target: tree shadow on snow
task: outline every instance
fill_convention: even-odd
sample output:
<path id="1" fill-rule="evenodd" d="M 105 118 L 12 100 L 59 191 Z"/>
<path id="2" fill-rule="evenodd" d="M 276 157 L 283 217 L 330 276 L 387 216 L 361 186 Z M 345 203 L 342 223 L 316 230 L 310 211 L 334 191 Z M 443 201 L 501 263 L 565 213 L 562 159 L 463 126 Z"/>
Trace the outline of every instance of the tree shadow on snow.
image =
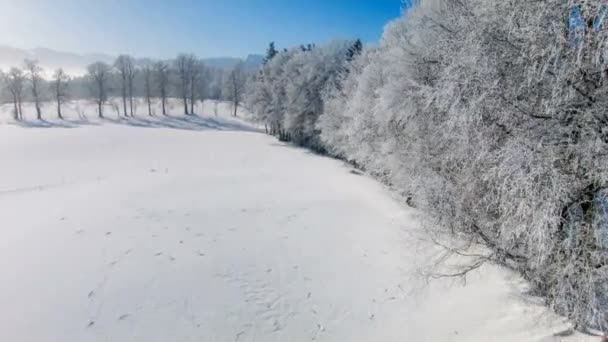
<path id="1" fill-rule="evenodd" d="M 141 116 L 132 117 L 108 118 L 103 120 L 114 124 L 145 128 L 166 128 L 183 130 L 198 131 L 212 130 L 221 131 L 233 131 L 260 132 L 260 130 L 244 123 L 234 120 L 219 119 L 211 117 L 204 117 L 196 115 L 186 115 L 182 116 L 149 116 L 145 117 Z"/>
<path id="2" fill-rule="evenodd" d="M 76 128 L 80 126 L 89 125 L 97 126 L 106 123 L 144 128 L 166 128 L 183 130 L 198 131 L 212 130 L 219 131 L 231 131 L 260 132 L 261 130 L 242 122 L 236 120 L 223 118 L 205 117 L 197 115 L 171 116 L 143 116 L 112 118 L 107 118 L 90 120 L 86 118 L 74 119 L 61 119 L 45 120 L 27 119 L 10 123 L 12 124 L 27 128 Z"/>
<path id="3" fill-rule="evenodd" d="M 48 120 L 44 119 L 38 120 L 25 119 L 20 121 L 16 121 L 9 123 L 14 125 L 26 128 L 76 128 L 80 126 L 87 125 L 100 125 L 99 123 L 90 121 L 85 118 L 83 119 L 60 119 Z"/>

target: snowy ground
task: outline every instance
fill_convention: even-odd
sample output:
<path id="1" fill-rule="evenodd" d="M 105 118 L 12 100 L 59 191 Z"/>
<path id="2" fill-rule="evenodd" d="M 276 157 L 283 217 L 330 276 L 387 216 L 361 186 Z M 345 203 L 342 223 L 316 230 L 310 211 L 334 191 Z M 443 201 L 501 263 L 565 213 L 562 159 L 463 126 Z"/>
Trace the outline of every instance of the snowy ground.
<path id="1" fill-rule="evenodd" d="M 564 331 L 562 321 L 522 298 L 515 281 L 505 271 L 489 266 L 470 277 L 466 287 L 440 280 L 424 288 L 415 271 L 424 258 L 419 251 L 433 248 L 411 238 L 418 226 L 411 212 L 396 201 L 382 186 L 339 162 L 281 144 L 243 122 L 225 117 L 225 110 L 216 118 L 209 107 L 201 108 L 207 115 L 193 117 L 147 118 L 97 121 L 89 107 L 87 118 L 74 116 L 67 121 L 0 125 L 0 272 L 0 341 L 454 341 L 599 341 L 598 337 L 578 335 L 566 338 L 553 335 Z M 8 108 L 2 107 L 0 121 L 8 122 Z"/>

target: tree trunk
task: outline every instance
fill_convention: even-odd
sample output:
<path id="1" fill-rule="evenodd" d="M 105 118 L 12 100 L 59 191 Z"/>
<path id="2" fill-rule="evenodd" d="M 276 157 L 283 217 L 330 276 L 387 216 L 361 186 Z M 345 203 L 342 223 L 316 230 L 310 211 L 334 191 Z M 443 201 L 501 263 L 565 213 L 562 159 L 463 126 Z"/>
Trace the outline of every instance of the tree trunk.
<path id="1" fill-rule="evenodd" d="M 102 103 L 100 102 L 98 102 L 98 114 L 99 118 L 103 118 L 103 116 Z"/>
<path id="2" fill-rule="evenodd" d="M 130 109 L 130 113 L 131 117 L 134 117 L 133 106 L 133 99 L 132 94 L 129 94 Z"/>
<path id="3" fill-rule="evenodd" d="M 23 120 L 23 119 L 22 102 L 20 96 L 18 99 L 18 107 L 19 119 L 22 120 Z"/>
<path id="4" fill-rule="evenodd" d="M 35 79 L 32 79 L 32 94 L 35 106 L 36 113 L 37 117 L 38 120 L 42 120 L 42 119 L 39 96 L 37 82 Z"/>
<path id="5" fill-rule="evenodd" d="M 235 100 L 234 103 L 234 111 L 233 116 L 236 117 L 237 115 L 238 103 L 239 102 Z"/>
<path id="6" fill-rule="evenodd" d="M 124 116 L 126 117 L 128 116 L 127 112 L 127 108 L 126 97 L 127 97 L 126 92 L 126 87 L 124 77 L 123 80 L 123 86 L 122 93 Z"/>
<path id="7" fill-rule="evenodd" d="M 193 80 L 189 83 L 191 83 L 190 90 L 190 112 L 193 116 L 194 114 L 195 94 L 194 80 Z"/>
<path id="8" fill-rule="evenodd" d="M 147 96 L 148 113 L 149 116 L 152 116 L 151 105 L 151 101 L 149 96 Z"/>
<path id="9" fill-rule="evenodd" d="M 19 120 L 21 118 L 19 118 L 18 101 L 16 96 L 14 95 L 13 94 L 14 110 L 13 116 L 15 120 Z"/>
<path id="10" fill-rule="evenodd" d="M 161 103 L 162 101 L 162 112 L 164 116 L 168 115 L 166 113 L 166 100 L 163 96 Z"/>
<path id="11" fill-rule="evenodd" d="M 187 97 L 185 96 L 183 97 L 184 105 L 184 112 L 187 116 L 189 114 L 188 111 L 188 104 Z"/>
<path id="12" fill-rule="evenodd" d="M 37 98 L 35 101 L 35 106 L 37 114 L 37 118 L 38 120 L 42 120 L 42 118 L 40 106 Z"/>
<path id="13" fill-rule="evenodd" d="M 63 119 L 61 111 L 61 101 L 59 100 L 57 100 L 57 114 L 59 119 Z"/>

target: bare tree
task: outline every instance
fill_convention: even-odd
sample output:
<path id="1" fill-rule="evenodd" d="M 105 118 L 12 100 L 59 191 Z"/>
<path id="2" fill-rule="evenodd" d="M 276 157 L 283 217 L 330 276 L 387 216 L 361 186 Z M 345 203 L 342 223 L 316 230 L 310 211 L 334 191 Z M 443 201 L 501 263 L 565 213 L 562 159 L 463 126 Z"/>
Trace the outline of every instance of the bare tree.
<path id="1" fill-rule="evenodd" d="M 149 60 L 143 63 L 141 70 L 143 74 L 144 92 L 148 110 L 148 116 L 152 116 L 151 104 L 153 80 L 154 71 L 153 66 Z"/>
<path id="2" fill-rule="evenodd" d="M 6 86 L 12 97 L 13 102 L 14 106 L 14 110 L 13 115 L 15 120 L 23 120 L 22 105 L 22 97 L 25 80 L 22 70 L 18 68 L 12 67 L 9 71 L 5 76 Z"/>
<path id="3" fill-rule="evenodd" d="M 177 72 L 178 80 L 178 92 L 180 96 L 183 100 L 184 108 L 184 114 L 189 115 L 188 106 L 188 101 L 191 97 L 191 93 L 192 89 L 191 83 L 196 62 L 196 57 L 191 54 L 179 54 L 173 63 Z"/>
<path id="4" fill-rule="evenodd" d="M 67 91 L 68 87 L 69 77 L 61 67 L 55 71 L 53 76 L 52 87 L 57 107 L 57 115 L 59 119 L 63 119 L 62 112 L 62 104 L 66 102 L 67 96 Z"/>
<path id="5" fill-rule="evenodd" d="M 170 81 L 170 71 L 169 66 L 165 61 L 160 61 L 154 64 L 154 78 L 155 84 L 159 94 L 161 100 L 162 112 L 163 115 L 167 115 L 166 106 L 168 94 L 168 90 Z"/>
<path id="6" fill-rule="evenodd" d="M 243 96 L 245 90 L 245 86 L 246 76 L 244 70 L 244 66 L 242 62 L 236 65 L 229 73 L 226 79 L 225 90 L 227 99 L 232 102 L 233 106 L 233 116 L 237 116 L 237 110 Z"/>
<path id="7" fill-rule="evenodd" d="M 125 116 L 129 116 L 127 113 L 127 97 L 129 100 L 130 115 L 133 116 L 133 81 L 136 73 L 134 61 L 132 57 L 128 55 L 120 55 L 114 63 L 114 67 L 118 70 L 120 76 L 121 84 L 121 92 L 123 104 L 123 113 Z"/>
<path id="8" fill-rule="evenodd" d="M 91 94 L 94 98 L 98 106 L 98 116 L 103 119 L 103 106 L 107 100 L 108 84 L 110 79 L 111 71 L 111 67 L 107 63 L 101 62 L 95 62 L 97 63 L 90 64 L 87 68 L 90 85 Z"/>
<path id="9" fill-rule="evenodd" d="M 200 87 L 200 83 L 204 74 L 204 64 L 199 59 L 193 58 L 189 60 L 189 64 L 190 73 L 189 71 L 190 99 L 190 113 L 194 115 L 194 106 L 196 102 L 197 98 L 197 91 Z"/>
<path id="10" fill-rule="evenodd" d="M 24 59 L 25 69 L 30 83 L 32 94 L 32 99 L 33 99 L 36 111 L 37 119 L 40 120 L 42 119 L 40 104 L 40 95 L 42 79 L 40 75 L 42 69 L 39 65 L 37 60 Z"/>

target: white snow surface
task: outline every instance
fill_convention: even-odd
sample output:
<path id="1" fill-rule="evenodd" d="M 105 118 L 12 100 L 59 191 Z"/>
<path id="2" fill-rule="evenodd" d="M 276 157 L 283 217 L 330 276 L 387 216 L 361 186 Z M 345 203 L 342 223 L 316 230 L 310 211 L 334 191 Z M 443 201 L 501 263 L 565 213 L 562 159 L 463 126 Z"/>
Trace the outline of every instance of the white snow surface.
<path id="1" fill-rule="evenodd" d="M 568 328 L 562 319 L 549 313 L 532 298 L 523 297 L 521 282 L 507 271 L 489 265 L 469 276 L 466 286 L 443 279 L 425 285 L 416 272 L 433 246 L 414 238 L 420 229 L 415 214 L 376 181 L 355 173 L 344 163 L 280 143 L 243 121 L 227 117 L 225 109 L 216 117 L 208 106 L 203 106 L 204 115 L 149 118 L 141 114 L 132 119 L 95 120 L 91 104 L 85 104 L 88 115 L 39 123 L 32 119 L 17 125 L 8 120 L 10 106 L 1 108 L 0 129 L 0 273 L 0 341 L 473 341 L 600 341 L 587 335 L 558 336 Z"/>

